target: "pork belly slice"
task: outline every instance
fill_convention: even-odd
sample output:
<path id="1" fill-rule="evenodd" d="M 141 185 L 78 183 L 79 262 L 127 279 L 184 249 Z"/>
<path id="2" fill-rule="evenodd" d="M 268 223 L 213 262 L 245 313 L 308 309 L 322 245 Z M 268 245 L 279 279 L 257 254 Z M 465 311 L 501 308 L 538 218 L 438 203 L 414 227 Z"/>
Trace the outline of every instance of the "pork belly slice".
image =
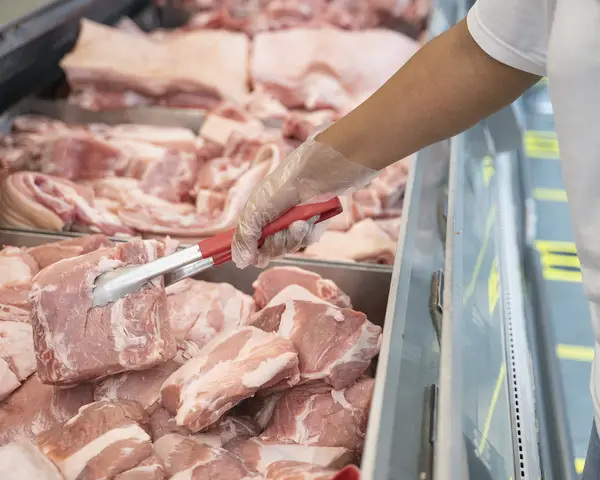
<path id="1" fill-rule="evenodd" d="M 177 339 L 191 341 L 202 347 L 220 333 L 247 323 L 248 319 L 255 309 L 254 299 L 226 283 L 212 283 L 190 279 L 186 279 L 166 288 L 168 306 L 173 334 Z"/>
<path id="2" fill-rule="evenodd" d="M 37 262 L 41 270 L 42 269 L 62 259 L 75 257 L 92 252 L 104 247 L 113 247 L 114 243 L 104 235 L 100 234 L 85 236 L 54 242 L 44 244 L 27 249 L 27 253 L 33 257 Z"/>
<path id="3" fill-rule="evenodd" d="M 39 435 L 36 440 L 40 449 L 59 469 L 66 480 L 101 478 L 109 478 L 136 467 L 154 454 L 150 437 L 142 427 L 148 421 L 143 410 L 136 402 L 118 402 L 100 401 L 81 407 L 76 415 L 64 422 Z"/>
<path id="4" fill-rule="evenodd" d="M 0 477 L 4 480 L 24 480 L 28 479 L 43 480 L 64 480 L 64 478 L 54 464 L 39 450 L 37 446 L 29 441 L 26 440 L 10 443 L 4 446 L 0 447 Z"/>
<path id="5" fill-rule="evenodd" d="M 258 479 L 262 478 L 246 468 L 243 461 L 235 455 L 223 449 L 212 447 L 203 443 L 192 436 L 184 436 L 176 434 L 168 434 L 156 441 L 155 446 L 156 451 L 164 463 L 167 477 L 180 480 L 186 479 L 191 480 L 198 480 L 210 478 L 216 478 L 226 480 L 238 480 L 254 478 Z"/>
<path id="6" fill-rule="evenodd" d="M 304 462 L 292 461 L 278 461 L 268 466 L 266 473 L 266 480 L 329 480 L 333 478 L 338 470 L 323 467 Z"/>
<path id="7" fill-rule="evenodd" d="M 375 380 L 368 378 L 362 378 L 352 385 L 342 390 L 334 390 L 331 386 L 321 382 L 297 386 L 283 393 L 277 402 L 270 422 L 260 438 L 267 442 L 291 443 L 337 447 L 342 447 L 360 454 L 366 432 L 369 411 Z"/>
<path id="8" fill-rule="evenodd" d="M 0 400 L 2 400 L 20 386 L 22 382 L 35 372 L 36 366 L 32 335 L 32 328 L 30 324 L 21 322 L 5 321 L 0 321 Z"/>
<path id="9" fill-rule="evenodd" d="M 8 287 L 30 282 L 39 271 L 39 266 L 35 259 L 26 250 L 16 247 L 8 246 L 0 250 L 0 287 Z"/>
<path id="10" fill-rule="evenodd" d="M 363 313 L 346 308 L 339 308 L 313 295 L 305 289 L 297 285 L 290 285 L 274 297 L 264 309 L 253 316 L 250 321 L 252 325 L 270 331 L 277 331 L 278 335 L 292 341 L 298 353 L 301 382 L 316 380 L 323 380 L 338 389 L 348 386 L 361 376 L 368 367 L 371 361 L 379 352 L 381 341 L 381 328 L 371 323 Z"/>
<path id="11" fill-rule="evenodd" d="M 315 446 L 264 442 L 256 438 L 243 441 L 230 443 L 227 448 L 243 460 L 247 468 L 265 474 L 269 466 L 280 461 L 293 461 L 304 462 L 327 468 L 340 468 L 354 460 L 354 453 L 342 447 L 335 447 Z"/>
<path id="12" fill-rule="evenodd" d="M 80 407 L 92 402 L 92 387 L 88 384 L 84 384 L 71 388 L 61 388 L 43 384 L 35 372 L 14 392 L 0 405 L 0 446 L 21 439 L 33 439 L 37 435 L 48 430 L 57 424 L 65 421 L 77 413 Z"/>
<path id="13" fill-rule="evenodd" d="M 253 288 L 255 289 L 254 296 L 258 308 L 263 308 L 278 294 L 284 289 L 291 285 L 297 285 L 304 288 L 314 295 L 334 305 L 341 307 L 351 308 L 351 300 L 333 281 L 322 278 L 319 274 L 296 267 L 286 266 L 281 267 L 274 267 L 261 272 L 253 284 Z"/>
<path id="14" fill-rule="evenodd" d="M 253 327 L 245 327 L 224 333 L 216 337 L 203 348 L 199 356 L 190 360 L 165 381 L 161 393 L 161 401 L 164 407 L 176 416 L 177 425 L 184 426 L 195 432 L 201 431 L 217 421 L 225 413 L 243 400 L 254 395 L 257 391 L 284 383 L 291 385 L 298 383 L 298 356 L 291 342 L 271 333 L 267 333 Z"/>
<path id="15" fill-rule="evenodd" d="M 164 362 L 174 357 L 176 353 L 176 342 L 171 332 L 165 292 L 161 279 L 155 279 L 144 285 L 140 291 L 129 295 L 103 307 L 92 307 L 92 294 L 95 279 L 103 273 L 125 265 L 146 263 L 163 256 L 164 245 L 156 240 L 135 240 L 77 257 L 62 260 L 47 267 L 38 274 L 34 280 L 31 293 L 33 309 L 32 316 L 38 373 L 43 382 L 60 385 L 68 385 L 130 370 L 143 370 Z"/>
<path id="16" fill-rule="evenodd" d="M 195 152 L 196 136 L 191 130 L 181 127 L 158 126 L 150 125 L 128 124 L 121 124 L 108 127 L 102 134 L 110 139 L 127 140 L 150 144 L 170 149 L 187 152 Z"/>

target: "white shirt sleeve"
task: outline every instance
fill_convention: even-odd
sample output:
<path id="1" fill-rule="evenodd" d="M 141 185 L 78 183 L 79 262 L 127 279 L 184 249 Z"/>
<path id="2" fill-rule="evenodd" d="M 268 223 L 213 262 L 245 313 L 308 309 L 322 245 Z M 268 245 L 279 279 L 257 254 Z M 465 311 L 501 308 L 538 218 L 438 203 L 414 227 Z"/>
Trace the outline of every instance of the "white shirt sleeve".
<path id="1" fill-rule="evenodd" d="M 517 69 L 542 76 L 546 76 L 546 57 L 549 35 L 547 4 L 548 0 L 477 0 L 467 15 L 467 25 L 472 36 L 478 45 L 489 55 L 500 62 Z"/>

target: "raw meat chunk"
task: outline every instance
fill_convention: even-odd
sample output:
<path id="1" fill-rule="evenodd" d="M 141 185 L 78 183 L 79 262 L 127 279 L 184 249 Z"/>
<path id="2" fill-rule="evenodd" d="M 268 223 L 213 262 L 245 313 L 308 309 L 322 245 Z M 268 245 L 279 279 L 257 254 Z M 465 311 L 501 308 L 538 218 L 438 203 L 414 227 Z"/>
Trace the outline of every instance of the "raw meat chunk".
<path id="1" fill-rule="evenodd" d="M 220 437 L 222 445 L 226 445 L 230 441 L 247 439 L 258 436 L 260 432 L 259 427 L 251 418 L 231 415 L 222 417 L 208 429 L 207 433 L 217 435 Z"/>
<path id="2" fill-rule="evenodd" d="M 259 390 L 285 382 L 291 386 L 298 382 L 298 356 L 291 342 L 253 327 L 246 327 L 224 333 L 215 338 L 204 347 L 199 356 L 189 361 L 164 382 L 161 394 L 161 402 L 176 418 L 177 425 L 185 426 L 194 432 L 201 431 L 218 420 L 222 415 L 244 399 L 254 395 Z"/>
<path id="3" fill-rule="evenodd" d="M 41 451 L 56 465 L 67 480 L 94 478 L 112 478 L 116 475 L 136 467 L 154 453 L 150 437 L 139 424 L 145 424 L 147 420 L 141 407 L 134 402 L 116 402 L 100 401 L 82 407 L 76 415 L 67 421 L 52 428 L 37 437 L 37 443 Z"/>
<path id="4" fill-rule="evenodd" d="M 272 416 L 277 401 L 281 395 L 281 391 L 276 393 L 262 394 L 260 393 L 244 401 L 236 408 L 236 412 L 241 415 L 251 417 L 262 432 L 265 429 Z"/>
<path id="5" fill-rule="evenodd" d="M 35 356 L 33 348 L 32 329 L 30 324 L 21 322 L 5 321 L 0 321 L 0 400 L 4 399 L 35 371 L 36 367 Z"/>
<path id="6" fill-rule="evenodd" d="M 40 270 L 62 259 L 74 257 L 95 251 L 103 247 L 113 247 L 115 244 L 104 235 L 97 234 L 49 243 L 29 248 L 27 251 L 36 261 L 40 268 Z"/>
<path id="7" fill-rule="evenodd" d="M 164 467 L 163 463 L 157 455 L 153 454 L 131 469 L 119 474 L 114 477 L 114 480 L 162 480 L 165 478 L 164 471 Z"/>
<path id="8" fill-rule="evenodd" d="M 395 241 L 398 241 L 400 228 L 403 220 L 402 217 L 394 217 L 396 218 L 380 219 L 375 220 L 375 222 L 379 228 L 380 228 L 387 234 Z"/>
<path id="9" fill-rule="evenodd" d="M 0 477 L 3 480 L 24 480 L 28 479 L 43 480 L 64 480 L 64 478 L 54 464 L 41 453 L 37 446 L 28 441 L 19 441 L 0 447 Z"/>
<path id="10" fill-rule="evenodd" d="M 34 172 L 16 172 L 5 179 L 0 190 L 0 225 L 45 229 L 57 231 L 65 230 L 70 228 L 103 233 L 108 235 L 134 233 L 131 229 L 123 225 L 117 216 L 101 209 L 95 204 L 93 192 L 89 189 L 65 179 Z"/>
<path id="11" fill-rule="evenodd" d="M 127 372 L 116 375 L 112 375 L 102 380 L 94 386 L 94 400 L 130 400 L 135 401 L 141 405 L 146 411 L 150 413 L 159 405 L 160 389 L 166 379 L 182 365 L 173 361 L 171 361 L 156 366 L 151 369 L 147 370 Z"/>
<path id="12" fill-rule="evenodd" d="M 247 478 L 261 478 L 256 476 L 248 477 L 251 473 L 237 456 L 223 449 L 211 447 L 192 437 L 187 437 L 175 434 L 168 434 L 156 441 L 155 446 L 156 451 L 164 463 L 167 476 L 180 480 L 186 479 L 197 480 L 211 478 L 227 480 L 241 480 Z"/>
<path id="13" fill-rule="evenodd" d="M 166 151 L 162 158 L 149 165 L 143 175 L 140 182 L 140 187 L 144 192 L 171 202 L 182 202 L 187 196 L 194 183 L 197 174 L 198 166 L 198 162 L 196 156 L 190 153 L 184 154 L 174 151 Z"/>
<path id="14" fill-rule="evenodd" d="M 31 282 L 0 286 L 0 321 L 12 321 L 30 323 L 31 309 L 29 303 L 29 294 L 31 286 Z"/>
<path id="15" fill-rule="evenodd" d="M 178 339 L 191 341 L 202 347 L 218 334 L 241 325 L 246 324 L 248 319 L 255 309 L 253 298 L 225 283 L 212 283 L 190 279 L 186 279 L 182 281 L 167 287 L 167 303 L 171 320 L 171 325 L 174 336 Z"/>
<path id="16" fill-rule="evenodd" d="M 349 309 L 336 307 L 296 285 L 291 285 L 274 297 L 264 309 L 251 318 L 251 324 L 271 331 L 276 329 L 279 336 L 291 340 L 298 353 L 301 382 L 316 380 L 323 380 L 338 389 L 346 387 L 360 377 L 368 367 L 371 361 L 379 352 L 381 340 L 381 328 L 371 323 L 363 313 Z"/>
<path id="17" fill-rule="evenodd" d="M 331 386 L 324 383 L 316 383 L 297 386 L 283 393 L 277 403 L 271 420 L 260 438 L 266 442 L 273 442 L 340 447 L 360 453 L 366 432 L 369 411 L 375 380 L 364 377 L 351 386 L 341 390 L 334 390 Z"/>
<path id="18" fill-rule="evenodd" d="M 9 246 L 3 248 L 0 252 L 0 287 L 8 286 L 30 282 L 40 269 L 35 259 L 23 249 Z"/>
<path id="19" fill-rule="evenodd" d="M 71 388 L 65 389 L 43 384 L 37 374 L 33 374 L 25 381 L 21 387 L 0 404 L 0 445 L 26 438 L 32 439 L 39 434 L 68 419 L 77 413 L 80 407 L 92 402 L 92 387 L 88 384 L 84 384 Z"/>
<path id="20" fill-rule="evenodd" d="M 222 97 L 241 101 L 248 92 L 247 54 L 250 43 L 245 35 L 236 33 L 212 31 L 182 32 L 176 35 L 169 35 L 158 42 L 147 36 L 133 36 L 117 29 L 98 24 L 84 19 L 75 49 L 61 60 L 61 66 L 65 69 L 69 83 L 75 90 L 86 87 L 97 87 L 101 90 L 124 93 L 131 91 L 155 104 L 165 102 L 172 105 L 177 102 L 177 97 L 209 100 L 215 105 Z"/>
<path id="21" fill-rule="evenodd" d="M 282 127 L 282 136 L 294 139 L 304 142 L 314 133 L 320 128 L 332 123 L 340 118 L 339 113 L 334 110 L 319 110 L 314 112 L 310 112 L 292 111 L 286 118 Z"/>
<path id="22" fill-rule="evenodd" d="M 330 280 L 324 279 L 319 275 L 315 273 L 295 267 L 274 267 L 260 273 L 257 279 L 252 285 L 255 290 L 254 297 L 258 308 L 263 308 L 278 294 L 284 289 L 290 285 L 299 285 L 314 295 L 336 306 L 352 308 L 350 299 L 335 283 Z"/>
<path id="23" fill-rule="evenodd" d="M 175 433 L 186 436 L 192 434 L 187 428 L 176 425 L 175 418 L 163 407 L 159 405 L 154 410 L 149 417 L 149 425 L 152 438 L 154 442 L 165 435 Z M 209 443 L 213 446 L 221 447 L 220 437 L 215 444 Z"/>
<path id="24" fill-rule="evenodd" d="M 396 248 L 396 242 L 383 230 L 377 224 L 373 219 L 368 218 L 355 224 L 346 232 L 333 231 L 329 230 L 325 232 L 317 243 L 308 246 L 303 252 L 305 256 L 323 258 L 333 260 L 366 262 L 388 264 L 393 264 Z"/>
<path id="25" fill-rule="evenodd" d="M 353 461 L 355 455 L 350 451 L 341 447 L 332 447 L 301 445 L 263 442 L 256 438 L 239 442 L 233 442 L 228 446 L 228 450 L 240 457 L 248 468 L 264 474 L 270 465 L 276 462 L 286 460 L 310 463 L 327 468 L 339 468 Z"/>
<path id="26" fill-rule="evenodd" d="M 165 292 L 161 278 L 150 281 L 138 292 L 127 296 L 103 307 L 92 307 L 92 293 L 95 279 L 101 274 L 125 265 L 146 263 L 162 256 L 164 248 L 162 243 L 154 240 L 142 240 L 136 239 L 112 248 L 106 248 L 77 257 L 62 260 L 47 267 L 35 277 L 31 293 L 33 309 L 32 314 L 38 373 L 43 382 L 64 385 L 72 384 L 130 370 L 143 370 L 173 358 L 176 352 L 176 342 L 171 332 Z"/>
<path id="27" fill-rule="evenodd" d="M 324 468 L 319 466 L 303 462 L 291 461 L 279 461 L 268 466 L 266 473 L 266 480 L 331 480 L 338 471 L 334 469 Z"/>
<path id="28" fill-rule="evenodd" d="M 296 29 L 284 31 L 261 33 L 255 37 L 251 61 L 251 74 L 254 84 L 261 87 L 290 108 L 305 108 L 309 110 L 329 108 L 346 113 L 363 101 L 388 80 L 417 50 L 417 43 L 401 34 L 386 29 L 374 29 L 357 32 L 349 32 L 333 28 L 316 29 Z"/>

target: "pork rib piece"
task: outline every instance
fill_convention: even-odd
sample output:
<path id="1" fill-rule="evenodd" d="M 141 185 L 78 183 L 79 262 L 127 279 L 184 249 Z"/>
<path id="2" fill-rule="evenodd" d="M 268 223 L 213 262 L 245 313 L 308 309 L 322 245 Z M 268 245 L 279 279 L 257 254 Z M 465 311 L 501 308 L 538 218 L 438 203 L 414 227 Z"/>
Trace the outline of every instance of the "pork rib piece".
<path id="1" fill-rule="evenodd" d="M 94 478 L 112 478 L 116 475 L 136 467 L 155 453 L 149 436 L 142 427 L 147 421 L 142 408 L 134 402 L 116 402 L 100 401 L 81 407 L 76 415 L 67 421 L 62 423 L 39 435 L 36 440 L 40 449 L 59 469 L 66 480 Z"/>
<path id="2" fill-rule="evenodd" d="M 162 285 L 162 279 L 155 279 L 149 282 L 138 292 L 129 295 L 103 307 L 92 307 L 92 293 L 95 277 L 124 265 L 146 263 L 163 256 L 164 245 L 156 240 L 134 240 L 112 248 L 106 248 L 77 257 L 62 260 L 45 268 L 34 279 L 31 294 L 33 308 L 32 315 L 38 372 L 43 382 L 61 385 L 68 385 L 125 371 L 146 369 L 170 359 L 176 355 L 176 343 L 170 329 L 165 290 Z"/>
<path id="3" fill-rule="evenodd" d="M 253 285 L 255 290 L 254 296 L 258 309 L 263 308 L 277 295 L 284 289 L 290 285 L 297 285 L 304 288 L 314 295 L 334 305 L 345 308 L 351 308 L 351 302 L 349 297 L 331 280 L 324 279 L 316 273 L 312 272 L 296 267 L 289 267 L 274 267 L 260 273 Z"/>
<path id="4" fill-rule="evenodd" d="M 25 381 L 21 387 L 0 404 L 0 424 L 2 428 L 0 432 L 0 446 L 21 439 L 30 439 L 75 415 L 80 407 L 92 402 L 92 387 L 88 384 L 84 384 L 71 388 L 65 389 L 43 384 L 37 374 L 33 374 Z"/>
<path id="5" fill-rule="evenodd" d="M 198 97 L 210 99 L 216 104 L 222 97 L 241 101 L 248 92 L 247 64 L 248 40 L 245 35 L 227 32 L 201 31 L 168 35 L 159 42 L 145 36 L 132 36 L 117 29 L 83 20 L 76 48 L 61 61 L 61 66 L 65 69 L 69 83 L 76 90 L 85 87 L 99 87 L 110 92 L 121 92 L 132 91 L 155 104 L 165 100 L 177 103 L 176 97 Z M 190 62 L 191 57 L 196 61 Z"/>
<path id="6" fill-rule="evenodd" d="M 10 321 L 0 321 L 0 400 L 4 399 L 12 392 L 20 386 L 22 382 L 26 379 L 35 371 L 36 367 L 35 356 L 33 348 L 32 331 L 31 325 L 27 323 Z"/>
<path id="7" fill-rule="evenodd" d="M 352 385 L 342 390 L 334 390 L 331 386 L 324 383 L 316 383 L 297 386 L 283 393 L 277 403 L 271 420 L 260 438 L 266 442 L 273 442 L 342 447 L 360 454 L 366 432 L 369 411 L 374 385 L 374 379 L 362 378 Z"/>
<path id="8" fill-rule="evenodd" d="M 322 467 L 304 462 L 290 461 L 280 461 L 272 464 L 267 468 L 266 475 L 266 480 L 331 480 L 337 472 L 337 470 Z"/>
<path id="9" fill-rule="evenodd" d="M 4 480 L 23 480 L 27 479 L 46 480 L 64 480 L 64 478 L 55 465 L 48 459 L 44 455 L 35 444 L 28 441 L 19 441 L 0 447 L 0 477 Z"/>
<path id="10" fill-rule="evenodd" d="M 85 236 L 44 244 L 34 247 L 28 248 L 27 253 L 34 258 L 41 269 L 42 269 L 62 259 L 75 257 L 81 255 L 98 250 L 100 248 L 114 246 L 114 243 L 104 235 L 98 234 L 94 235 Z"/>
<path id="11" fill-rule="evenodd" d="M 261 477 L 248 470 L 237 456 L 223 449 L 211 447 L 192 437 L 175 434 L 167 434 L 155 442 L 155 450 L 165 464 L 165 471 L 168 477 L 178 480 L 199 480 L 211 478 L 226 480 L 260 479 Z"/>
<path id="12" fill-rule="evenodd" d="M 16 172 L 5 179 L 0 190 L 0 224 L 7 226 L 13 226 L 61 231 L 72 227 L 77 229 L 110 235 L 114 235 L 118 233 L 129 234 L 133 233 L 132 229 L 124 226 L 117 216 L 97 208 L 95 204 L 93 192 L 89 189 L 65 179 L 34 172 Z"/>
<path id="13" fill-rule="evenodd" d="M 371 323 L 363 313 L 348 309 L 341 309 L 313 295 L 308 291 L 297 285 L 290 285 L 271 300 L 268 305 L 251 319 L 251 324 L 270 331 L 277 330 L 278 335 L 292 341 L 298 353 L 301 382 L 316 380 L 323 380 L 338 389 L 346 387 L 352 383 L 364 373 L 373 358 L 378 354 L 381 341 L 381 328 Z"/>
<path id="14" fill-rule="evenodd" d="M 253 396 L 258 390 L 270 387 L 284 382 L 291 386 L 298 382 L 298 356 L 291 342 L 253 327 L 247 327 L 223 333 L 204 346 L 199 356 L 189 361 L 164 382 L 161 393 L 161 402 L 176 418 L 177 425 L 184 426 L 195 432 L 201 431 L 217 421 L 222 415 L 246 398 Z"/>
<path id="15" fill-rule="evenodd" d="M 29 254 L 26 250 L 16 247 L 7 246 L 0 250 L 0 287 L 8 286 L 30 282 L 39 271 L 39 267 L 36 259 Z"/>
<path id="16" fill-rule="evenodd" d="M 354 460 L 354 453 L 342 447 L 331 447 L 276 443 L 268 443 L 255 438 L 238 442 L 233 442 L 228 446 L 228 450 L 240 457 L 248 468 L 265 474 L 269 466 L 280 461 L 295 461 L 304 462 L 327 468 L 340 468 Z"/>
<path id="17" fill-rule="evenodd" d="M 333 28 L 316 29 L 296 29 L 284 31 L 261 33 L 255 37 L 251 63 L 251 73 L 254 84 L 274 96 L 289 108 L 305 108 L 309 110 L 329 108 L 342 112 L 346 112 L 358 105 L 391 77 L 417 50 L 417 43 L 401 34 L 386 29 L 374 29 L 357 32 L 349 32 Z M 352 52 L 351 59 L 347 52 Z"/>
<path id="18" fill-rule="evenodd" d="M 167 287 L 167 303 L 171 320 L 171 325 L 174 336 L 178 339 L 191 341 L 202 347 L 218 334 L 241 325 L 246 324 L 248 319 L 255 309 L 254 301 L 251 297 L 243 293 L 226 283 L 212 283 L 191 279 L 187 279 Z"/>

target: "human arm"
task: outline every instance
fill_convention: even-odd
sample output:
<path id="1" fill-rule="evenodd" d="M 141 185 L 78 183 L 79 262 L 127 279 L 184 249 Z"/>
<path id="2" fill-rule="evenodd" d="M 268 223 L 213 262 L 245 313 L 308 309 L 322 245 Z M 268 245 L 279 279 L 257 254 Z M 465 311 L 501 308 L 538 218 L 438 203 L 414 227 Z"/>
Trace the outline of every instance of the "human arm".
<path id="1" fill-rule="evenodd" d="M 309 201 L 321 195 L 347 193 L 352 188 L 360 188 L 370 181 L 378 171 L 426 146 L 459 133 L 514 100 L 538 80 L 538 76 L 509 66 L 494 59 L 482 50 L 472 37 L 464 20 L 424 46 L 383 86 L 361 105 L 329 128 L 299 147 L 253 193 L 240 217 L 232 248 L 233 259 L 240 268 L 250 265 L 265 266 L 270 258 L 294 251 L 307 244 L 314 238 L 312 225 L 299 221 L 288 230 L 269 237 L 261 248 L 256 248 L 262 227 L 295 205 Z"/>

